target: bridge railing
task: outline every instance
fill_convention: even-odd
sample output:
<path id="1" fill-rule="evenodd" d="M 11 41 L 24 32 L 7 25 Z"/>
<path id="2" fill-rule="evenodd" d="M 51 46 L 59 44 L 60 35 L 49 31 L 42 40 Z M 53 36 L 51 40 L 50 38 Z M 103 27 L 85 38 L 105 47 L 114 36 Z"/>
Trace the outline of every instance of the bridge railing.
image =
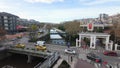
<path id="1" fill-rule="evenodd" d="M 55 62 L 55 60 L 56 62 L 59 57 L 60 56 L 58 52 L 54 52 L 53 54 L 46 59 L 46 61 L 45 61 L 41 64 L 42 63 L 37 64 L 34 68 L 50 68 Z"/>

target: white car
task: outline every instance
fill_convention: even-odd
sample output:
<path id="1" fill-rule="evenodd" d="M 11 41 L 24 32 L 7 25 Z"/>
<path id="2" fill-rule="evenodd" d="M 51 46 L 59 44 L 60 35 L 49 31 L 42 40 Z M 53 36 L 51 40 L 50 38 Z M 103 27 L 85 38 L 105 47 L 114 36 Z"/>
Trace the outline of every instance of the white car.
<path id="1" fill-rule="evenodd" d="M 69 49 L 65 49 L 65 53 L 74 54 L 76 53 L 75 50 Z"/>

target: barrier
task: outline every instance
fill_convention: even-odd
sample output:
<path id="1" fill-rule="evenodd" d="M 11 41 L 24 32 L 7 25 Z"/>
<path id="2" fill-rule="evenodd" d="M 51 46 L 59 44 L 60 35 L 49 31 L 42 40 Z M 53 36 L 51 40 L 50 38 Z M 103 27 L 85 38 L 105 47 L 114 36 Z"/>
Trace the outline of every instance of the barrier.
<path id="1" fill-rule="evenodd" d="M 33 67 L 36 68 L 49 68 L 56 62 L 59 57 L 60 56 L 58 52 L 54 52 L 52 55 L 48 56 L 48 57 L 43 63 L 39 63 L 35 66 Z"/>

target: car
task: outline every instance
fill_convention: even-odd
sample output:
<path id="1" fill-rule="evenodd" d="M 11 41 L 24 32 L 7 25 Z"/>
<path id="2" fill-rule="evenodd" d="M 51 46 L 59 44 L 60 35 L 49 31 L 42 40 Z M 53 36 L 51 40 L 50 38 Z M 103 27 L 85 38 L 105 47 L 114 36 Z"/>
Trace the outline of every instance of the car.
<path id="1" fill-rule="evenodd" d="M 35 45 L 36 46 L 45 46 L 45 41 L 37 41 Z"/>
<path id="2" fill-rule="evenodd" d="M 19 48 L 25 48 L 25 45 L 20 43 L 19 43 L 14 47 Z"/>
<path id="3" fill-rule="evenodd" d="M 88 53 L 86 57 L 88 57 L 86 58 L 97 63 L 101 63 L 102 61 L 102 59 L 100 57 L 93 53 Z"/>
<path id="4" fill-rule="evenodd" d="M 107 56 L 117 56 L 117 53 L 113 51 L 104 51 L 103 54 Z"/>
<path id="5" fill-rule="evenodd" d="M 37 41 L 35 45 L 35 47 L 38 51 L 39 50 L 45 51 L 46 50 L 45 41 Z"/>
<path id="6" fill-rule="evenodd" d="M 38 45 L 34 47 L 38 50 L 46 51 L 44 50 L 46 50 L 46 46 L 38 46 Z"/>
<path id="7" fill-rule="evenodd" d="M 65 53 L 74 54 L 76 54 L 75 50 L 69 49 L 65 49 Z"/>

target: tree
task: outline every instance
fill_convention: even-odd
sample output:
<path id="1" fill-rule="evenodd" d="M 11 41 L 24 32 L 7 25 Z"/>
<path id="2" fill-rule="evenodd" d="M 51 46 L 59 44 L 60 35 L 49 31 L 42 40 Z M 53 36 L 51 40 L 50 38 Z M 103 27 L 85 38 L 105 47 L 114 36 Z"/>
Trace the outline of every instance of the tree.
<path id="1" fill-rule="evenodd" d="M 64 28 L 66 33 L 66 37 L 65 38 L 66 42 L 70 42 L 71 45 L 75 45 L 75 41 L 77 37 L 78 39 L 78 34 L 81 30 L 80 26 L 80 22 L 76 20 L 72 21 L 69 21 L 59 24 L 62 25 L 61 28 L 65 27 Z"/>
<path id="2" fill-rule="evenodd" d="M 37 39 L 37 34 L 38 26 L 34 24 L 30 26 L 29 30 L 30 34 L 29 32 L 29 38 L 30 40 L 28 41 L 35 42 Z"/>
<path id="3" fill-rule="evenodd" d="M 2 40 L 6 38 L 5 35 L 7 33 L 1 26 L 0 29 L 0 40 Z"/>
<path id="4" fill-rule="evenodd" d="M 116 17 L 112 19 L 113 26 L 112 29 L 112 33 L 111 31 L 113 38 L 114 36 L 114 42 L 117 43 L 118 36 L 119 38 L 120 36 L 120 17 L 119 19 L 120 15 L 119 17 Z"/>
<path id="5" fill-rule="evenodd" d="M 67 21 L 69 22 L 65 22 L 64 27 L 66 32 L 70 34 L 76 34 L 80 32 L 81 31 L 80 26 L 80 22 L 78 21 Z"/>
<path id="6" fill-rule="evenodd" d="M 64 25 L 59 25 L 58 28 L 59 29 L 63 31 L 65 31 Z"/>
<path id="7" fill-rule="evenodd" d="M 6 31 L 2 28 L 0 26 L 0 36 L 2 36 L 6 34 Z"/>

